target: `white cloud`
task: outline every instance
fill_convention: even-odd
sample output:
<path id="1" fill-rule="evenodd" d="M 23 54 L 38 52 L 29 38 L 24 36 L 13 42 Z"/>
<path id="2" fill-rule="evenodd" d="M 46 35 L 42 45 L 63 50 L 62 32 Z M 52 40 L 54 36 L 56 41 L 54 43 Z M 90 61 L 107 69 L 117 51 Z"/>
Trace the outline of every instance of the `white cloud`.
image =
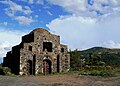
<path id="1" fill-rule="evenodd" d="M 8 24 L 8 22 L 3 22 L 3 23 L 6 27 Z"/>
<path id="2" fill-rule="evenodd" d="M 10 0 L 3 0 L 5 1 L 0 1 L 0 3 L 2 3 L 8 5 L 9 7 L 5 9 L 5 13 L 9 16 L 14 16 L 17 11 L 21 11 L 19 12 L 23 11 L 23 10 L 22 6 L 15 3 Z"/>
<path id="3" fill-rule="evenodd" d="M 44 0 L 22 0 L 20 1 L 28 2 L 30 4 L 39 4 L 43 5 L 44 4 Z"/>
<path id="4" fill-rule="evenodd" d="M 86 7 L 87 1 L 85 0 L 74 0 L 76 1 L 70 0 L 46 0 L 53 4 L 58 5 L 62 7 L 67 11 L 75 14 L 81 14 L 79 13 L 84 12 L 88 9 Z"/>
<path id="5" fill-rule="evenodd" d="M 40 16 L 36 15 L 35 14 L 35 18 L 38 18 Z"/>
<path id="6" fill-rule="evenodd" d="M 6 52 L 11 50 L 12 46 L 11 45 L 9 42 L 5 41 L 6 42 L 0 43 L 0 58 L 3 57 L 5 57 Z"/>
<path id="7" fill-rule="evenodd" d="M 88 1 L 86 0 L 74 0 L 76 1 L 70 0 L 46 0 L 48 1 L 52 4 L 60 6 L 66 10 L 66 11 L 71 13 L 74 14 L 83 16 L 87 16 L 96 17 L 97 15 L 101 15 L 102 13 L 102 15 L 112 13 L 114 13 L 115 10 L 112 9 L 117 8 L 119 8 L 120 6 L 120 1 L 118 0 L 91 0 L 92 3 L 93 1 L 92 5 L 88 4 Z M 117 13 L 117 10 L 116 11 Z"/>
<path id="8" fill-rule="evenodd" d="M 48 10 L 46 11 L 50 16 L 54 15 L 49 11 Z"/>
<path id="9" fill-rule="evenodd" d="M 100 19 L 88 17 L 86 17 L 71 15 L 73 16 L 62 16 L 59 18 L 52 20 L 48 25 L 47 23 L 47 27 L 49 27 L 51 31 L 52 32 L 61 36 L 62 43 L 68 44 L 70 49 L 84 49 L 96 46 L 103 46 L 102 44 L 107 41 L 110 40 L 112 40 L 118 42 L 120 41 L 119 36 L 120 36 L 119 31 L 120 33 L 119 25 L 120 27 L 120 18 L 113 16 L 110 15 L 110 16 Z"/>
<path id="10" fill-rule="evenodd" d="M 31 16 L 30 18 L 23 16 L 17 16 L 16 18 L 15 16 L 15 21 L 16 19 L 19 23 L 20 24 L 25 25 L 29 25 L 33 22 L 35 21 L 33 20 Z"/>
<path id="11" fill-rule="evenodd" d="M 60 35 L 63 43 L 69 44 L 70 48 L 74 49 L 78 48 L 79 49 L 84 49 L 89 48 L 95 46 L 103 46 L 103 42 L 104 43 L 109 40 L 112 40 L 116 42 L 114 43 L 110 43 L 113 45 L 112 48 L 116 47 L 116 45 L 120 45 L 118 44 L 120 40 L 119 38 L 120 34 L 119 35 L 120 29 L 119 30 L 120 22 L 120 1 L 118 0 L 91 0 L 90 3 L 92 4 L 88 4 L 87 0 L 74 0 L 76 1 L 70 0 L 46 0 L 48 1 L 52 4 L 60 6 L 66 10 L 68 12 L 73 14 L 69 16 L 59 16 L 61 17 L 53 20 L 48 24 L 47 25 L 53 33 L 56 33 Z M 107 47 L 111 47 L 112 46 L 109 44 L 108 43 Z"/>
<path id="12" fill-rule="evenodd" d="M 21 40 L 21 36 L 25 34 L 27 32 L 25 31 L 19 31 L 4 29 L 0 28 L 0 58 L 4 57 L 5 56 L 7 52 L 11 50 L 12 46 L 18 45 L 19 44 Z"/>
<path id="13" fill-rule="evenodd" d="M 8 8 L 5 8 L 5 13 L 9 16 L 15 20 L 16 20 L 20 23 L 19 24 L 25 25 L 29 25 L 34 21 L 31 16 L 30 19 L 29 17 L 23 16 L 19 16 L 18 17 L 17 12 L 20 12 L 26 15 L 31 14 L 32 13 L 32 9 L 31 11 L 30 7 L 27 6 L 23 7 L 22 6 L 17 4 L 14 2 L 10 0 L 5 0 L 7 1 L 0 1 L 0 3 L 2 3 L 8 5 Z"/>
<path id="14" fill-rule="evenodd" d="M 32 12 L 30 8 L 31 7 L 25 6 L 25 10 L 23 11 L 25 15 L 26 14 L 31 14 Z"/>
<path id="15" fill-rule="evenodd" d="M 103 43 L 104 48 L 105 47 L 112 48 L 120 48 L 120 42 L 115 42 L 111 40 L 108 41 Z"/>
<path id="16" fill-rule="evenodd" d="M 29 0 L 29 3 L 32 4 L 34 3 L 33 0 Z"/>
<path id="17" fill-rule="evenodd" d="M 43 0 L 42 0 L 37 0 L 37 4 L 42 4 L 43 6 L 44 2 Z"/>
<path id="18" fill-rule="evenodd" d="M 1 25 L 7 26 L 8 24 L 8 22 L 3 22 L 1 23 L 0 24 Z"/>
<path id="19" fill-rule="evenodd" d="M 47 27 L 49 27 L 51 31 L 52 32 L 61 36 L 61 42 L 69 45 L 69 48 L 73 49 L 80 48 L 78 49 L 83 49 L 93 46 L 94 39 L 95 40 L 97 40 L 98 39 L 96 31 L 96 29 L 94 28 L 97 21 L 95 20 L 97 19 L 93 19 L 89 17 L 90 18 L 85 17 L 69 16 L 61 16 L 61 17 L 54 20 L 48 24 L 47 23 Z"/>

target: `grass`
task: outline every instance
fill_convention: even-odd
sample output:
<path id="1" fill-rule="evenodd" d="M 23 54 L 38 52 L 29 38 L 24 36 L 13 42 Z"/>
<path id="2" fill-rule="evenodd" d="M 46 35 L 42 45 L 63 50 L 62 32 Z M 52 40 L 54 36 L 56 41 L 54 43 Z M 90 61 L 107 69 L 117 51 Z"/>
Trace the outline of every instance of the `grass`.
<path id="1" fill-rule="evenodd" d="M 101 76 L 105 77 L 112 76 L 114 75 L 113 71 L 107 70 L 100 70 L 102 71 L 98 70 L 90 70 L 92 71 L 86 70 L 88 71 L 84 70 L 86 71 L 82 71 L 78 74 L 81 75 L 88 75 L 97 76 Z"/>
<path id="2" fill-rule="evenodd" d="M 114 76 L 118 74 L 120 74 L 120 69 L 114 69 L 110 67 L 100 66 L 91 66 L 87 67 L 82 68 L 84 69 L 76 70 L 71 70 L 68 72 L 59 72 L 61 73 L 54 72 L 50 74 L 47 74 L 52 76 L 53 75 L 59 75 L 70 74 L 85 75 L 98 76 L 107 77 Z M 11 76 L 20 77 L 20 75 L 15 75 L 9 72 L 11 71 L 9 68 L 5 67 L 0 67 L 0 75 Z M 35 76 L 39 76 L 44 75 L 44 74 L 40 72 Z"/>
<path id="3" fill-rule="evenodd" d="M 77 70 L 73 70 L 68 73 L 74 74 L 83 75 L 99 76 L 106 77 L 114 76 L 119 73 L 120 75 L 120 69 L 119 71 L 114 69 L 113 68 L 108 66 L 109 67 L 101 66 L 91 66 L 87 67 L 82 68 L 84 69 Z"/>

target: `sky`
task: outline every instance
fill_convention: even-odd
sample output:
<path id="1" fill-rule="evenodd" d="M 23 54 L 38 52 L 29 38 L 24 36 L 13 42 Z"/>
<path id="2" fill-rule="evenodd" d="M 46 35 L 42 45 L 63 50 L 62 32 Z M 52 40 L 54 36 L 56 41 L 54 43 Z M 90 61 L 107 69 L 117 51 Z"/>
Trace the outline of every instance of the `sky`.
<path id="1" fill-rule="evenodd" d="M 21 37 L 26 34 L 27 34 L 36 28 L 41 27 L 46 29 L 52 33 L 59 35 L 60 35 L 61 39 L 61 43 L 68 45 L 68 48 L 72 50 L 76 49 L 83 50 L 93 47 L 97 46 L 101 47 L 114 48 L 120 48 L 120 0 L 0 0 L 0 61 L 1 63 L 4 56 L 5 58 L 6 52 L 11 50 L 12 46 L 18 45 L 21 41 Z"/>

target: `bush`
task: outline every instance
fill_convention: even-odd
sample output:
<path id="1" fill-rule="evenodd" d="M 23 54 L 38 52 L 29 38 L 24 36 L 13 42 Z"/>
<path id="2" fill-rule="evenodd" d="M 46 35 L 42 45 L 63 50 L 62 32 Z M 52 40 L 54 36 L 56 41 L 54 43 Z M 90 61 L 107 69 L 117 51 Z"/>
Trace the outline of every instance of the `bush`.
<path id="1" fill-rule="evenodd" d="M 10 68 L 6 67 L 0 67 L 0 75 L 10 75 L 11 73 L 11 72 Z"/>
<path id="2" fill-rule="evenodd" d="M 100 70 L 98 71 L 103 70 L 110 70 L 114 69 L 110 66 L 87 66 L 83 68 L 86 70 L 92 70 L 90 71 L 95 70 Z"/>
<path id="3" fill-rule="evenodd" d="M 79 74 L 82 75 L 87 75 L 98 76 L 102 76 L 106 77 L 109 76 L 113 76 L 114 74 L 112 70 L 82 70 L 82 72 L 81 70 Z"/>
<path id="4" fill-rule="evenodd" d="M 79 74 L 82 75 L 86 75 L 99 76 L 113 76 L 114 74 L 113 68 L 110 66 L 87 66 L 85 67 L 79 71 Z"/>

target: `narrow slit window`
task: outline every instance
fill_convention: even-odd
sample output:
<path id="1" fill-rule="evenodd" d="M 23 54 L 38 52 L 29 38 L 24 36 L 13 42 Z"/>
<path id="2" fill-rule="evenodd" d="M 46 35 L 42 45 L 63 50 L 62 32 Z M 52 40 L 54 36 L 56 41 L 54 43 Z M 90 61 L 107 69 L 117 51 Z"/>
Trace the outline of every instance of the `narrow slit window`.
<path id="1" fill-rule="evenodd" d="M 63 53 L 64 52 L 64 48 L 61 48 L 61 52 Z"/>
<path id="2" fill-rule="evenodd" d="M 29 46 L 29 51 L 32 51 L 32 46 Z"/>

